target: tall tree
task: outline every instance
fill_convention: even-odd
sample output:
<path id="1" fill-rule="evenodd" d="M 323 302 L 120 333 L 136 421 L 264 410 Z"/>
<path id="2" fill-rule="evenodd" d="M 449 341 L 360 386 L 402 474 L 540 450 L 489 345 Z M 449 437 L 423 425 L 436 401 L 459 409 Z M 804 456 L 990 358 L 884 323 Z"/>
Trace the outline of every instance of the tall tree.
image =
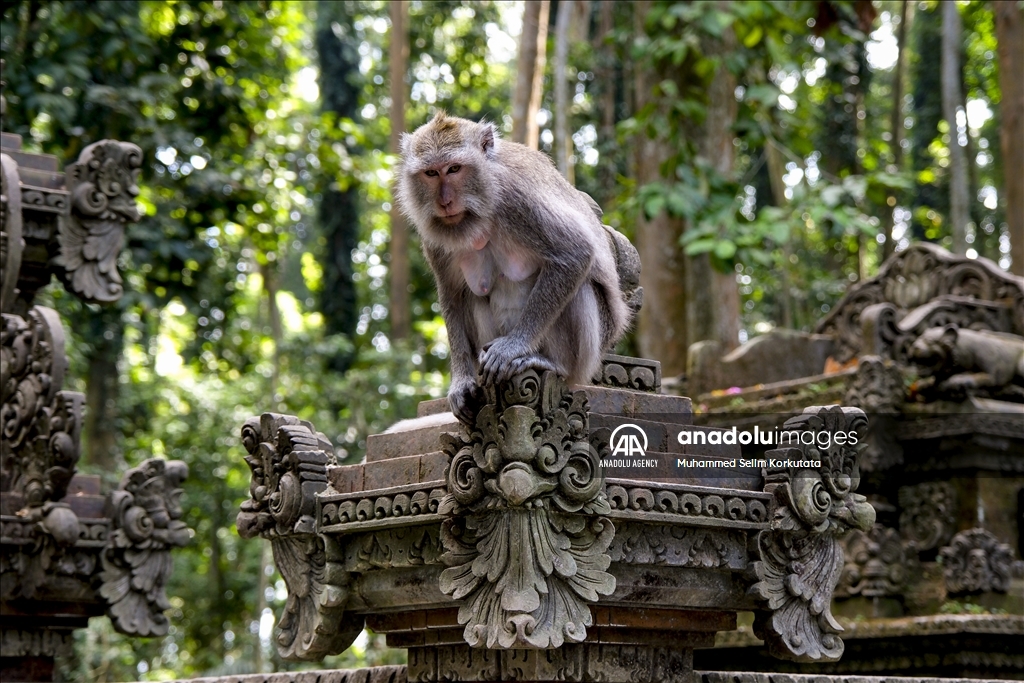
<path id="1" fill-rule="evenodd" d="M 390 313 L 392 338 L 398 340 L 408 338 L 411 327 L 410 294 L 409 228 L 397 205 L 393 204 L 390 214 L 391 226 L 390 259 Z M 409 53 L 409 43 L 407 27 L 409 10 L 409 0 L 395 0 L 390 3 L 391 34 L 389 54 L 390 66 L 391 116 L 391 152 L 398 155 L 401 136 L 405 129 L 406 84 L 405 79 Z"/>
<path id="2" fill-rule="evenodd" d="M 517 63 L 516 80 L 512 104 L 512 140 L 537 150 L 539 142 L 539 131 L 537 123 L 537 114 L 539 110 L 543 91 L 543 79 L 546 61 L 550 0 L 534 0 L 525 4 Z"/>
<path id="3" fill-rule="evenodd" d="M 1016 2 L 994 2 L 993 6 L 998 43 L 999 81 L 1002 98 L 999 105 L 1001 146 L 1003 166 L 1005 208 L 1011 243 L 1011 271 L 1018 275 L 1024 275 L 1024 76 L 1024 9 Z"/>
<path id="4" fill-rule="evenodd" d="M 906 0 L 901 0 L 898 26 L 896 35 L 897 53 L 894 69 L 890 118 L 890 143 L 892 151 L 892 171 L 899 173 L 903 166 L 903 135 L 904 125 L 903 102 L 903 79 L 907 25 L 910 20 L 910 3 Z M 882 245 L 882 262 L 894 253 L 895 244 L 893 238 L 895 195 L 889 195 L 887 202 L 892 202 L 885 210 L 885 217 L 883 224 L 884 241 Z"/>
<path id="5" fill-rule="evenodd" d="M 567 79 L 567 73 L 571 27 L 576 3 L 572 0 L 561 0 L 557 6 L 556 18 L 555 55 L 553 68 L 554 96 L 554 140 L 553 149 L 556 166 L 561 174 L 569 181 L 573 183 L 573 172 L 571 159 L 572 145 L 569 122 L 569 85 Z"/>
<path id="6" fill-rule="evenodd" d="M 718 341 L 723 351 L 731 350 L 739 344 L 740 314 L 739 294 L 734 273 L 731 269 L 725 272 L 713 266 L 709 252 L 691 258 L 687 270 L 689 294 L 688 317 L 688 336 L 690 341 L 713 340 Z M 732 28 L 725 28 L 720 38 L 709 36 L 704 40 L 703 53 L 716 67 L 708 82 L 706 115 L 701 130 L 698 152 L 716 173 L 725 178 L 732 177 L 735 152 L 733 128 L 737 118 L 736 78 L 726 66 L 725 57 L 736 49 L 736 37 Z M 716 10 L 728 11 L 728 1 L 718 0 Z"/>
<path id="7" fill-rule="evenodd" d="M 359 222 L 359 198 L 361 189 L 355 177 L 346 177 L 344 188 L 331 172 L 321 176 L 321 197 L 317 220 L 321 234 L 327 243 L 323 265 L 323 287 L 320 293 L 320 307 L 329 333 L 350 335 L 354 333 L 358 315 L 355 287 L 353 281 L 352 252 L 357 243 Z M 357 120 L 362 79 L 359 69 L 359 42 L 353 24 L 350 3 L 339 3 L 328 0 L 318 0 L 315 39 L 319 62 L 319 89 L 322 109 L 337 124 L 342 119 Z M 351 359 L 348 354 L 340 353 L 331 361 L 335 370 L 346 370 Z"/>
<path id="8" fill-rule="evenodd" d="M 648 216 L 646 211 L 641 211 L 636 224 L 635 241 L 642 264 L 641 281 L 645 294 L 645 301 L 637 322 L 637 339 L 640 355 L 659 359 L 667 377 L 685 372 L 688 341 L 686 325 L 687 317 L 686 258 L 680 243 L 684 228 L 682 219 L 671 216 L 665 209 Z M 638 185 L 656 183 L 661 181 L 661 165 L 670 158 L 672 150 L 644 130 L 639 134 L 635 149 L 635 177 Z M 657 74 L 646 62 L 637 61 L 633 77 L 636 84 L 635 110 L 658 109 L 667 116 L 666 103 L 655 96 Z M 646 34 L 645 23 L 653 4 L 650 0 L 641 0 L 633 5 L 635 34 L 639 36 Z"/>
<path id="9" fill-rule="evenodd" d="M 963 255 L 967 249 L 966 235 L 970 216 L 967 157 L 964 148 L 959 141 L 958 110 L 963 100 L 961 86 L 962 76 L 961 61 L 962 39 L 962 23 L 959 9 L 955 2 L 942 3 L 942 56 L 941 65 L 942 75 L 941 88 L 943 116 L 949 126 L 950 176 L 950 209 L 949 218 L 953 242 L 953 252 Z M 967 132 L 965 117 L 964 126 L 966 136 Z"/>

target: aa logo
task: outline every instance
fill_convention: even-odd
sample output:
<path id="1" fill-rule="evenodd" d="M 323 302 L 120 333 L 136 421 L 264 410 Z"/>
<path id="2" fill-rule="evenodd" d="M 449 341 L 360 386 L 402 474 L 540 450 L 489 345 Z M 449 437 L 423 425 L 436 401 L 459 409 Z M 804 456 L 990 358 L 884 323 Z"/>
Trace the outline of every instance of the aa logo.
<path id="1" fill-rule="evenodd" d="M 648 445 L 648 439 L 646 434 L 638 425 L 627 423 L 618 426 L 611 432 L 610 444 L 612 448 L 612 456 L 624 456 L 628 457 L 639 456 L 645 456 Z"/>

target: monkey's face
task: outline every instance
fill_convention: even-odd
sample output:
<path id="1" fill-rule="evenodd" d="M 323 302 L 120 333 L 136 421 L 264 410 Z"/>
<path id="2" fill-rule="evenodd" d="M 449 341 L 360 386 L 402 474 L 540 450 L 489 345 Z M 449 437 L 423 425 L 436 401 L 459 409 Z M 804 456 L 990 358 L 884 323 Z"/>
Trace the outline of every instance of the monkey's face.
<path id="1" fill-rule="evenodd" d="M 429 195 L 432 199 L 434 214 L 445 225 L 453 226 L 461 222 L 466 217 L 467 205 L 466 207 L 464 181 L 470 173 L 461 163 L 445 163 L 434 165 L 422 171 L 422 182 L 425 186 Z"/>
<path id="2" fill-rule="evenodd" d="M 402 209 L 417 227 L 424 239 L 452 251 L 465 251 L 482 240 L 486 241 L 496 193 L 493 167 L 497 164 L 496 131 L 492 124 L 477 123 L 439 113 L 432 121 L 410 135 L 403 136 L 401 148 L 402 158 L 396 196 Z"/>

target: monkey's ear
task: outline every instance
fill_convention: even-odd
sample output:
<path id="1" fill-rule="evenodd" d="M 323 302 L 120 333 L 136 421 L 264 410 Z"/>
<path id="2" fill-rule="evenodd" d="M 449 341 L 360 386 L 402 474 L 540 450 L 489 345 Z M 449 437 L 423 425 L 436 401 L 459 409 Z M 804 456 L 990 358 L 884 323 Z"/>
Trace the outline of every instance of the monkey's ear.
<path id="1" fill-rule="evenodd" d="M 485 155 L 490 160 L 497 158 L 496 141 L 498 136 L 496 127 L 491 122 L 482 122 L 480 133 L 480 146 Z"/>

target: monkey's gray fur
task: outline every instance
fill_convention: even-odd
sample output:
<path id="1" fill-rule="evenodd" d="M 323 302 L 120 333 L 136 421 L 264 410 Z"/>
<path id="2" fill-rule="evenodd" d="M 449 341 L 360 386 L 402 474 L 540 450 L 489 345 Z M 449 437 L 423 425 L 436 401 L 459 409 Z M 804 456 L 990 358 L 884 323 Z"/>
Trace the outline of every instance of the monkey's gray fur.
<path id="1" fill-rule="evenodd" d="M 493 124 L 474 122 L 439 112 L 432 121 L 401 138 L 401 159 L 395 190 L 400 209 L 418 229 L 426 256 L 436 278 L 439 301 L 450 341 L 452 381 L 448 399 L 455 415 L 471 424 L 479 398 L 478 373 L 484 383 L 502 381 L 527 368 L 556 371 L 571 384 L 589 383 L 599 369 L 602 355 L 624 335 L 643 294 L 637 287 L 639 261 L 629 240 L 601 223 L 601 210 L 593 199 L 569 185 L 545 154 L 516 143 L 500 140 Z"/>

